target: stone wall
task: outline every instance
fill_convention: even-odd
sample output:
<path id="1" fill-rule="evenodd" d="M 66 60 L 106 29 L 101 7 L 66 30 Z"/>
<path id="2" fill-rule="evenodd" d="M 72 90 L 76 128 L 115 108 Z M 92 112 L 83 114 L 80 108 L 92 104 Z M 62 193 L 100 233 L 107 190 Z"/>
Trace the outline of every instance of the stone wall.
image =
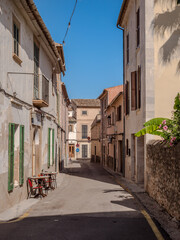
<path id="1" fill-rule="evenodd" d="M 180 220 L 180 143 L 174 147 L 168 147 L 158 141 L 151 142 L 147 146 L 147 191 L 151 197 L 155 199 L 162 207 L 166 209 L 169 214 L 174 217 L 178 220 Z"/>

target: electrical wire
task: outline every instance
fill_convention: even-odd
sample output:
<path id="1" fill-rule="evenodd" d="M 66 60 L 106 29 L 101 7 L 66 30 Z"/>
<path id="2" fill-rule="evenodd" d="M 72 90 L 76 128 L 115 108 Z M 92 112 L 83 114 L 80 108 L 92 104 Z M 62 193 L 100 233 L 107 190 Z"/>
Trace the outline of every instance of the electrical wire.
<path id="1" fill-rule="evenodd" d="M 77 3 L 77 0 L 76 0 L 72 13 L 69 21 L 68 26 L 66 30 L 65 35 L 63 39 L 63 43 L 62 41 L 63 45 L 65 44 L 65 40 L 68 33 L 68 31 L 71 25 L 71 21 L 75 11 Z"/>

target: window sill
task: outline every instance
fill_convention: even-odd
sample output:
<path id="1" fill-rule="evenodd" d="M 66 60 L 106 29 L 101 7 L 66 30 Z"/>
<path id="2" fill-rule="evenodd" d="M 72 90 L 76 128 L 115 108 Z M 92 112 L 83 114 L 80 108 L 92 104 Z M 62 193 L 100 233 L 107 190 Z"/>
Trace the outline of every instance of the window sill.
<path id="1" fill-rule="evenodd" d="M 14 60 L 14 61 L 20 65 L 21 66 L 22 61 L 14 52 L 12 56 Z"/>

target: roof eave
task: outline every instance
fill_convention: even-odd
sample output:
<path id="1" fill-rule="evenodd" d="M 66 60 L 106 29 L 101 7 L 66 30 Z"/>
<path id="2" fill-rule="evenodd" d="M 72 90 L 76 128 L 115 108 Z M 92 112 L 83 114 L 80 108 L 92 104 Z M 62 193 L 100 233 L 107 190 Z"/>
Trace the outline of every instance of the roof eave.
<path id="1" fill-rule="evenodd" d="M 122 23 L 123 23 L 124 16 L 129 2 L 129 0 L 123 0 L 123 1 L 120 12 L 118 18 L 117 22 L 117 26 L 120 26 L 122 29 L 124 27 Z"/>

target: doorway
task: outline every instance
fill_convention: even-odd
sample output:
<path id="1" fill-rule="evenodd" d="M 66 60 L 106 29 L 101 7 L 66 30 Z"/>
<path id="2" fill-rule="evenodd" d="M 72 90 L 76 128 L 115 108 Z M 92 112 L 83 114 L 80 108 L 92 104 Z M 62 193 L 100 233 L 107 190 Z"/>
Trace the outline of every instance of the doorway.
<path id="1" fill-rule="evenodd" d="M 41 169 L 42 165 L 41 167 L 40 156 L 40 129 L 37 127 L 33 127 L 33 136 L 32 153 L 32 174 L 33 176 L 37 176 L 40 173 Z"/>
<path id="2" fill-rule="evenodd" d="M 116 171 L 116 144 L 114 142 L 114 171 Z"/>
<path id="3" fill-rule="evenodd" d="M 119 169 L 118 169 L 120 173 L 123 173 L 123 147 L 121 139 L 119 142 L 118 140 L 118 160 L 119 164 L 117 165 L 119 165 Z"/>
<path id="4" fill-rule="evenodd" d="M 75 156 L 75 148 L 74 144 L 70 144 L 72 145 L 69 145 L 69 156 L 70 158 L 74 158 Z"/>

